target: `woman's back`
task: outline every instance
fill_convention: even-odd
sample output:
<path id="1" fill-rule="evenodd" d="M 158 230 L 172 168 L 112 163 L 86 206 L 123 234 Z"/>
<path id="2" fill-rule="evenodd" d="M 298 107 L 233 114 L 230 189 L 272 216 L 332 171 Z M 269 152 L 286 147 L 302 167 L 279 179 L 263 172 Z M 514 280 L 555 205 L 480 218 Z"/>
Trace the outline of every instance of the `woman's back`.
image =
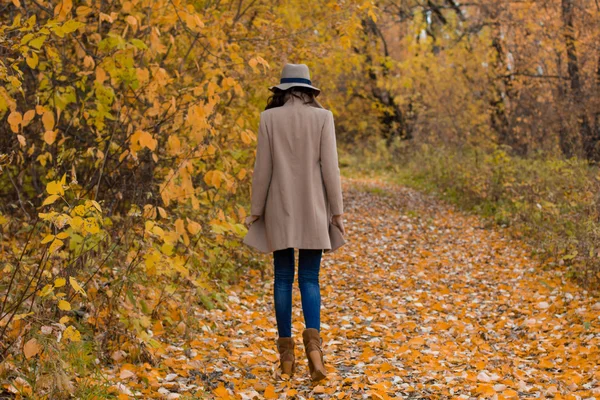
<path id="1" fill-rule="evenodd" d="M 321 135 L 329 110 L 305 104 L 299 99 L 292 97 L 283 106 L 264 111 L 260 118 L 265 118 L 266 125 L 271 141 L 273 160 L 273 175 L 284 178 L 292 175 L 296 178 L 308 178 L 302 172 L 314 165 L 319 166 L 320 154 L 320 143 Z"/>
<path id="2" fill-rule="evenodd" d="M 252 215 L 264 215 L 265 232 L 258 226 L 256 235 L 248 234 L 244 242 L 265 252 L 269 252 L 285 248 L 330 249 L 329 224 L 332 214 L 341 214 L 343 209 L 333 118 L 331 111 L 318 107 L 292 96 L 280 107 L 272 108 L 261 112 L 260 118 L 257 154 L 253 176 Z"/>

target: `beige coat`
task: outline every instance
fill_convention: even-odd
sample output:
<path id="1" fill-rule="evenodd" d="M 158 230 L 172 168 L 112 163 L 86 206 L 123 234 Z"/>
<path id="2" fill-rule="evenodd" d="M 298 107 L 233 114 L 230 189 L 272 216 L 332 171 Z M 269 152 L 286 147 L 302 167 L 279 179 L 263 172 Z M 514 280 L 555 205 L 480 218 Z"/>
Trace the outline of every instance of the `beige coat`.
<path id="1" fill-rule="evenodd" d="M 242 242 L 264 253 L 291 247 L 299 249 L 323 249 L 325 253 L 332 251 L 344 244 L 345 240 L 337 226 L 331 223 L 331 216 L 343 213 L 343 203 L 333 115 L 331 111 L 309 104 L 304 104 L 301 99 L 290 97 L 283 106 L 266 110 L 260 113 L 257 148 L 252 181 L 251 214 L 261 216 L 250 227 Z"/>

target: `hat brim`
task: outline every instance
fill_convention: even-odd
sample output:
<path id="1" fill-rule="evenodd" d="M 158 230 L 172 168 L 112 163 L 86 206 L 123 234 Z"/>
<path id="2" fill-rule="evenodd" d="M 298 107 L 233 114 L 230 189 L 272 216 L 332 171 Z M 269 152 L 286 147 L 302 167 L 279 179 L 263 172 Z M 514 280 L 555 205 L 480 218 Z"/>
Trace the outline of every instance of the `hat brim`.
<path id="1" fill-rule="evenodd" d="M 291 82 L 289 83 L 283 83 L 278 85 L 270 86 L 268 89 L 271 91 L 275 91 L 272 89 L 277 88 L 282 90 L 286 90 L 290 88 L 295 86 L 299 86 L 311 88 L 315 90 L 316 92 L 314 97 L 318 96 L 321 90 L 318 88 L 308 84 Z"/>

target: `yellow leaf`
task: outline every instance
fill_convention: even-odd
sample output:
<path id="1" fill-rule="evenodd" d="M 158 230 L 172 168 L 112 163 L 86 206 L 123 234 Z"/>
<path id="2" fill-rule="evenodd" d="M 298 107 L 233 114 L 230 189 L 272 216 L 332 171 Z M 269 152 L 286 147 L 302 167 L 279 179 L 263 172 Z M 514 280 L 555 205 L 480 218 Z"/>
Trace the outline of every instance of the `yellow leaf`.
<path id="1" fill-rule="evenodd" d="M 195 222 L 188 219 L 188 224 L 187 228 L 190 233 L 190 234 L 195 235 L 201 230 L 201 226 L 200 224 Z"/>
<path id="2" fill-rule="evenodd" d="M 60 300 L 58 303 L 58 308 L 62 310 L 67 311 L 71 310 L 71 306 L 70 303 L 64 300 Z"/>
<path id="3" fill-rule="evenodd" d="M 30 57 L 28 55 L 26 58 L 26 62 L 28 66 L 32 69 L 34 69 L 37 67 L 39 60 L 37 53 L 33 52 L 32 53 Z"/>
<path id="4" fill-rule="evenodd" d="M 186 232 L 185 231 L 184 223 L 182 219 L 178 219 L 175 221 L 175 225 L 176 231 L 179 235 L 181 235 Z"/>
<path id="5" fill-rule="evenodd" d="M 128 24 L 134 26 L 134 27 L 138 25 L 137 20 L 134 16 L 130 15 L 125 18 L 125 19 Z"/>
<path id="6" fill-rule="evenodd" d="M 250 144 L 252 141 L 248 134 L 247 135 L 246 131 L 242 131 L 240 134 L 242 142 L 245 144 Z"/>
<path id="7" fill-rule="evenodd" d="M 41 349 L 41 346 L 34 337 L 25 343 L 23 350 L 26 358 L 29 359 L 38 354 Z"/>
<path id="8" fill-rule="evenodd" d="M 181 236 L 183 236 L 184 244 L 189 245 L 190 241 L 189 242 L 189 238 L 185 229 L 184 221 L 181 219 L 177 219 L 175 222 L 175 229 L 177 234 Z"/>
<path id="9" fill-rule="evenodd" d="M 47 235 L 41 242 L 41 244 L 44 244 L 49 242 L 53 240 L 54 240 L 55 236 L 51 234 L 49 235 Z"/>
<path id="10" fill-rule="evenodd" d="M 165 233 L 163 229 L 157 225 L 156 225 L 152 228 L 151 232 L 158 236 L 162 239 Z"/>
<path id="11" fill-rule="evenodd" d="M 66 284 L 66 279 L 64 278 L 57 278 L 54 283 L 54 286 L 55 288 L 62 287 Z"/>
<path id="12" fill-rule="evenodd" d="M 26 318 L 26 317 L 34 314 L 33 310 L 32 312 L 20 314 L 16 314 L 13 319 L 13 321 L 15 321 Z"/>
<path id="13" fill-rule="evenodd" d="M 38 293 L 38 294 L 41 298 L 42 297 L 48 296 L 51 292 L 52 293 L 54 288 L 53 285 L 49 284 L 45 285 Z"/>
<path id="14" fill-rule="evenodd" d="M 50 254 L 54 253 L 57 250 L 64 244 L 64 242 L 58 239 L 55 239 L 51 244 L 48 251 L 49 251 Z"/>
<path id="15" fill-rule="evenodd" d="M 157 207 L 159 213 L 162 218 L 167 218 L 167 214 L 163 207 Z"/>
<path id="16" fill-rule="evenodd" d="M 53 130 L 55 122 L 53 113 L 50 111 L 45 111 L 42 117 L 42 121 L 45 131 L 49 131 Z"/>
<path id="17" fill-rule="evenodd" d="M 62 232 L 56 235 L 56 237 L 60 239 L 65 239 L 69 237 L 69 233 L 65 232 Z"/>
<path id="18" fill-rule="evenodd" d="M 70 222 L 71 227 L 77 232 L 81 232 L 83 228 L 83 223 L 84 223 L 83 219 L 79 216 L 76 216 L 72 218 Z"/>
<path id="19" fill-rule="evenodd" d="M 100 227 L 98 225 L 97 220 L 91 217 L 84 219 L 83 221 L 83 229 L 85 233 L 94 234 L 98 233 L 100 231 Z"/>
<path id="20" fill-rule="evenodd" d="M 94 10 L 90 7 L 86 6 L 80 6 L 76 8 L 76 13 L 78 17 L 80 17 L 85 16 L 93 11 Z"/>
<path id="21" fill-rule="evenodd" d="M 262 65 L 263 65 L 263 70 L 265 71 L 268 67 L 269 69 L 271 68 L 267 61 L 263 58 L 259 56 L 256 57 L 256 58 L 258 62 Z"/>
<path id="22" fill-rule="evenodd" d="M 54 16 L 60 21 L 65 20 L 72 8 L 72 0 L 63 0 L 58 3 L 58 4 L 54 9 Z"/>
<path id="23" fill-rule="evenodd" d="M 43 138 L 46 143 L 50 145 L 54 143 L 56 139 L 57 133 L 57 131 L 55 130 L 49 130 L 44 133 Z"/>
<path id="24" fill-rule="evenodd" d="M 64 316 L 58 320 L 62 324 L 66 324 L 70 319 L 70 317 L 66 315 Z"/>
<path id="25" fill-rule="evenodd" d="M 64 190 L 60 182 L 58 181 L 52 181 L 47 184 L 46 189 L 49 194 L 53 195 L 61 194 L 59 195 L 64 195 Z"/>
<path id="26" fill-rule="evenodd" d="M 151 134 L 145 131 L 138 130 L 132 135 L 131 140 L 135 142 L 136 141 L 140 146 L 145 147 L 153 151 L 155 150 L 158 143 L 157 140 L 154 139 Z"/>
<path id="27" fill-rule="evenodd" d="M 377 22 L 377 17 L 375 13 L 374 13 L 372 9 L 369 9 L 368 14 L 371 18 L 372 18 L 373 22 Z"/>
<path id="28" fill-rule="evenodd" d="M 92 203 L 95 208 L 100 212 L 102 212 L 102 210 L 98 202 L 94 200 L 92 200 Z"/>
<path id="29" fill-rule="evenodd" d="M 42 205 L 43 206 L 52 204 L 61 197 L 58 195 L 50 195 L 49 197 L 45 199 Z"/>
<path id="30" fill-rule="evenodd" d="M 80 341 L 81 339 L 81 335 L 79 331 L 72 326 L 68 326 L 63 333 L 63 338 L 66 339 L 73 341 Z"/>
<path id="31" fill-rule="evenodd" d="M 174 135 L 170 135 L 167 142 L 168 144 L 169 155 L 174 155 L 180 152 L 181 148 L 181 143 L 178 137 Z"/>
<path id="32" fill-rule="evenodd" d="M 168 243 L 164 243 L 161 247 L 161 249 L 160 249 L 162 253 L 168 256 L 171 256 L 174 248 L 172 244 Z"/>
<path id="33" fill-rule="evenodd" d="M 69 279 L 70 284 L 73 288 L 76 291 L 84 296 L 88 297 L 87 296 L 87 294 L 85 291 L 73 277 L 71 276 Z"/>
<path id="34" fill-rule="evenodd" d="M 119 162 L 122 162 L 125 157 L 130 153 L 128 149 L 126 150 L 120 154 L 119 158 Z"/>
<path id="35" fill-rule="evenodd" d="M 208 172 L 204 175 L 204 180 L 207 185 L 210 185 L 216 187 L 214 188 L 219 188 L 221 185 L 222 180 L 224 176 L 222 172 L 217 170 L 213 170 Z"/>

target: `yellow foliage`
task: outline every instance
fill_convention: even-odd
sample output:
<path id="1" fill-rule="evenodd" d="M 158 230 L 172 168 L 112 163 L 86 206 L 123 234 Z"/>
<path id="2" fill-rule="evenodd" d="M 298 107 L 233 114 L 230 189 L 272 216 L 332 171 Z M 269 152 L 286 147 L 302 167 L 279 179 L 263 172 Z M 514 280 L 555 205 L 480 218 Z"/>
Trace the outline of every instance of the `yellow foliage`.
<path id="1" fill-rule="evenodd" d="M 81 335 L 79 331 L 77 329 L 72 326 L 68 326 L 62 334 L 63 339 L 72 341 L 76 342 L 81 341 Z"/>
<path id="2" fill-rule="evenodd" d="M 160 343 L 147 332 L 139 333 L 137 329 L 162 324 L 164 331 L 189 329 L 166 321 L 188 321 L 188 309 L 180 304 L 192 304 L 196 288 L 213 291 L 213 265 L 223 265 L 224 276 L 237 274 L 229 265 L 245 262 L 248 255 L 239 242 L 244 228 L 236 221 L 246 211 L 258 116 L 280 67 L 281 50 L 267 44 L 274 38 L 290 36 L 295 43 L 288 57 L 308 59 L 316 80 L 324 83 L 341 73 L 322 56 L 338 52 L 334 31 L 349 32 L 358 3 L 352 0 L 345 11 L 331 15 L 332 6 L 316 2 L 310 10 L 303 5 L 293 12 L 285 4 L 248 3 L 236 13 L 224 2 L 202 8 L 190 1 L 114 2 L 100 7 L 100 3 L 63 0 L 37 5 L 14 0 L 0 16 L 0 39 L 7 55 L 0 64 L 0 117 L 5 120 L 3 136 L 12 154 L 0 154 L 0 193 L 12 207 L 1 210 L 3 256 L 8 260 L 21 259 L 20 270 L 6 304 L 15 315 L 6 331 L 15 336 L 34 327 L 22 322 L 47 321 L 55 337 L 48 339 L 63 349 L 56 323 L 68 324 L 69 316 L 56 316 L 56 307 L 67 312 L 74 293 L 92 313 L 76 322 L 85 327 L 85 338 L 71 325 L 61 333 L 67 341 L 92 340 L 106 323 L 120 321 L 113 337 L 134 337 L 147 343 L 149 351 L 160 353 Z M 35 315 L 28 313 L 28 303 L 18 304 L 20 293 L 27 293 L 28 276 L 35 276 Z M 111 337 L 103 351 L 113 352 L 124 343 Z M 319 22 L 309 31 L 304 31 L 301 15 Z M 66 283 L 66 276 L 73 292 L 54 293 Z M 2 267 L 9 278 L 15 264 Z M 43 260 L 43 274 L 34 273 Z M 31 364 L 46 356 L 30 358 Z M 9 285 L 0 277 L 0 285 Z"/>
<path id="3" fill-rule="evenodd" d="M 73 276 L 69 277 L 69 282 L 73 289 L 77 292 L 87 297 L 87 295 L 85 291 L 79 284 Z"/>

